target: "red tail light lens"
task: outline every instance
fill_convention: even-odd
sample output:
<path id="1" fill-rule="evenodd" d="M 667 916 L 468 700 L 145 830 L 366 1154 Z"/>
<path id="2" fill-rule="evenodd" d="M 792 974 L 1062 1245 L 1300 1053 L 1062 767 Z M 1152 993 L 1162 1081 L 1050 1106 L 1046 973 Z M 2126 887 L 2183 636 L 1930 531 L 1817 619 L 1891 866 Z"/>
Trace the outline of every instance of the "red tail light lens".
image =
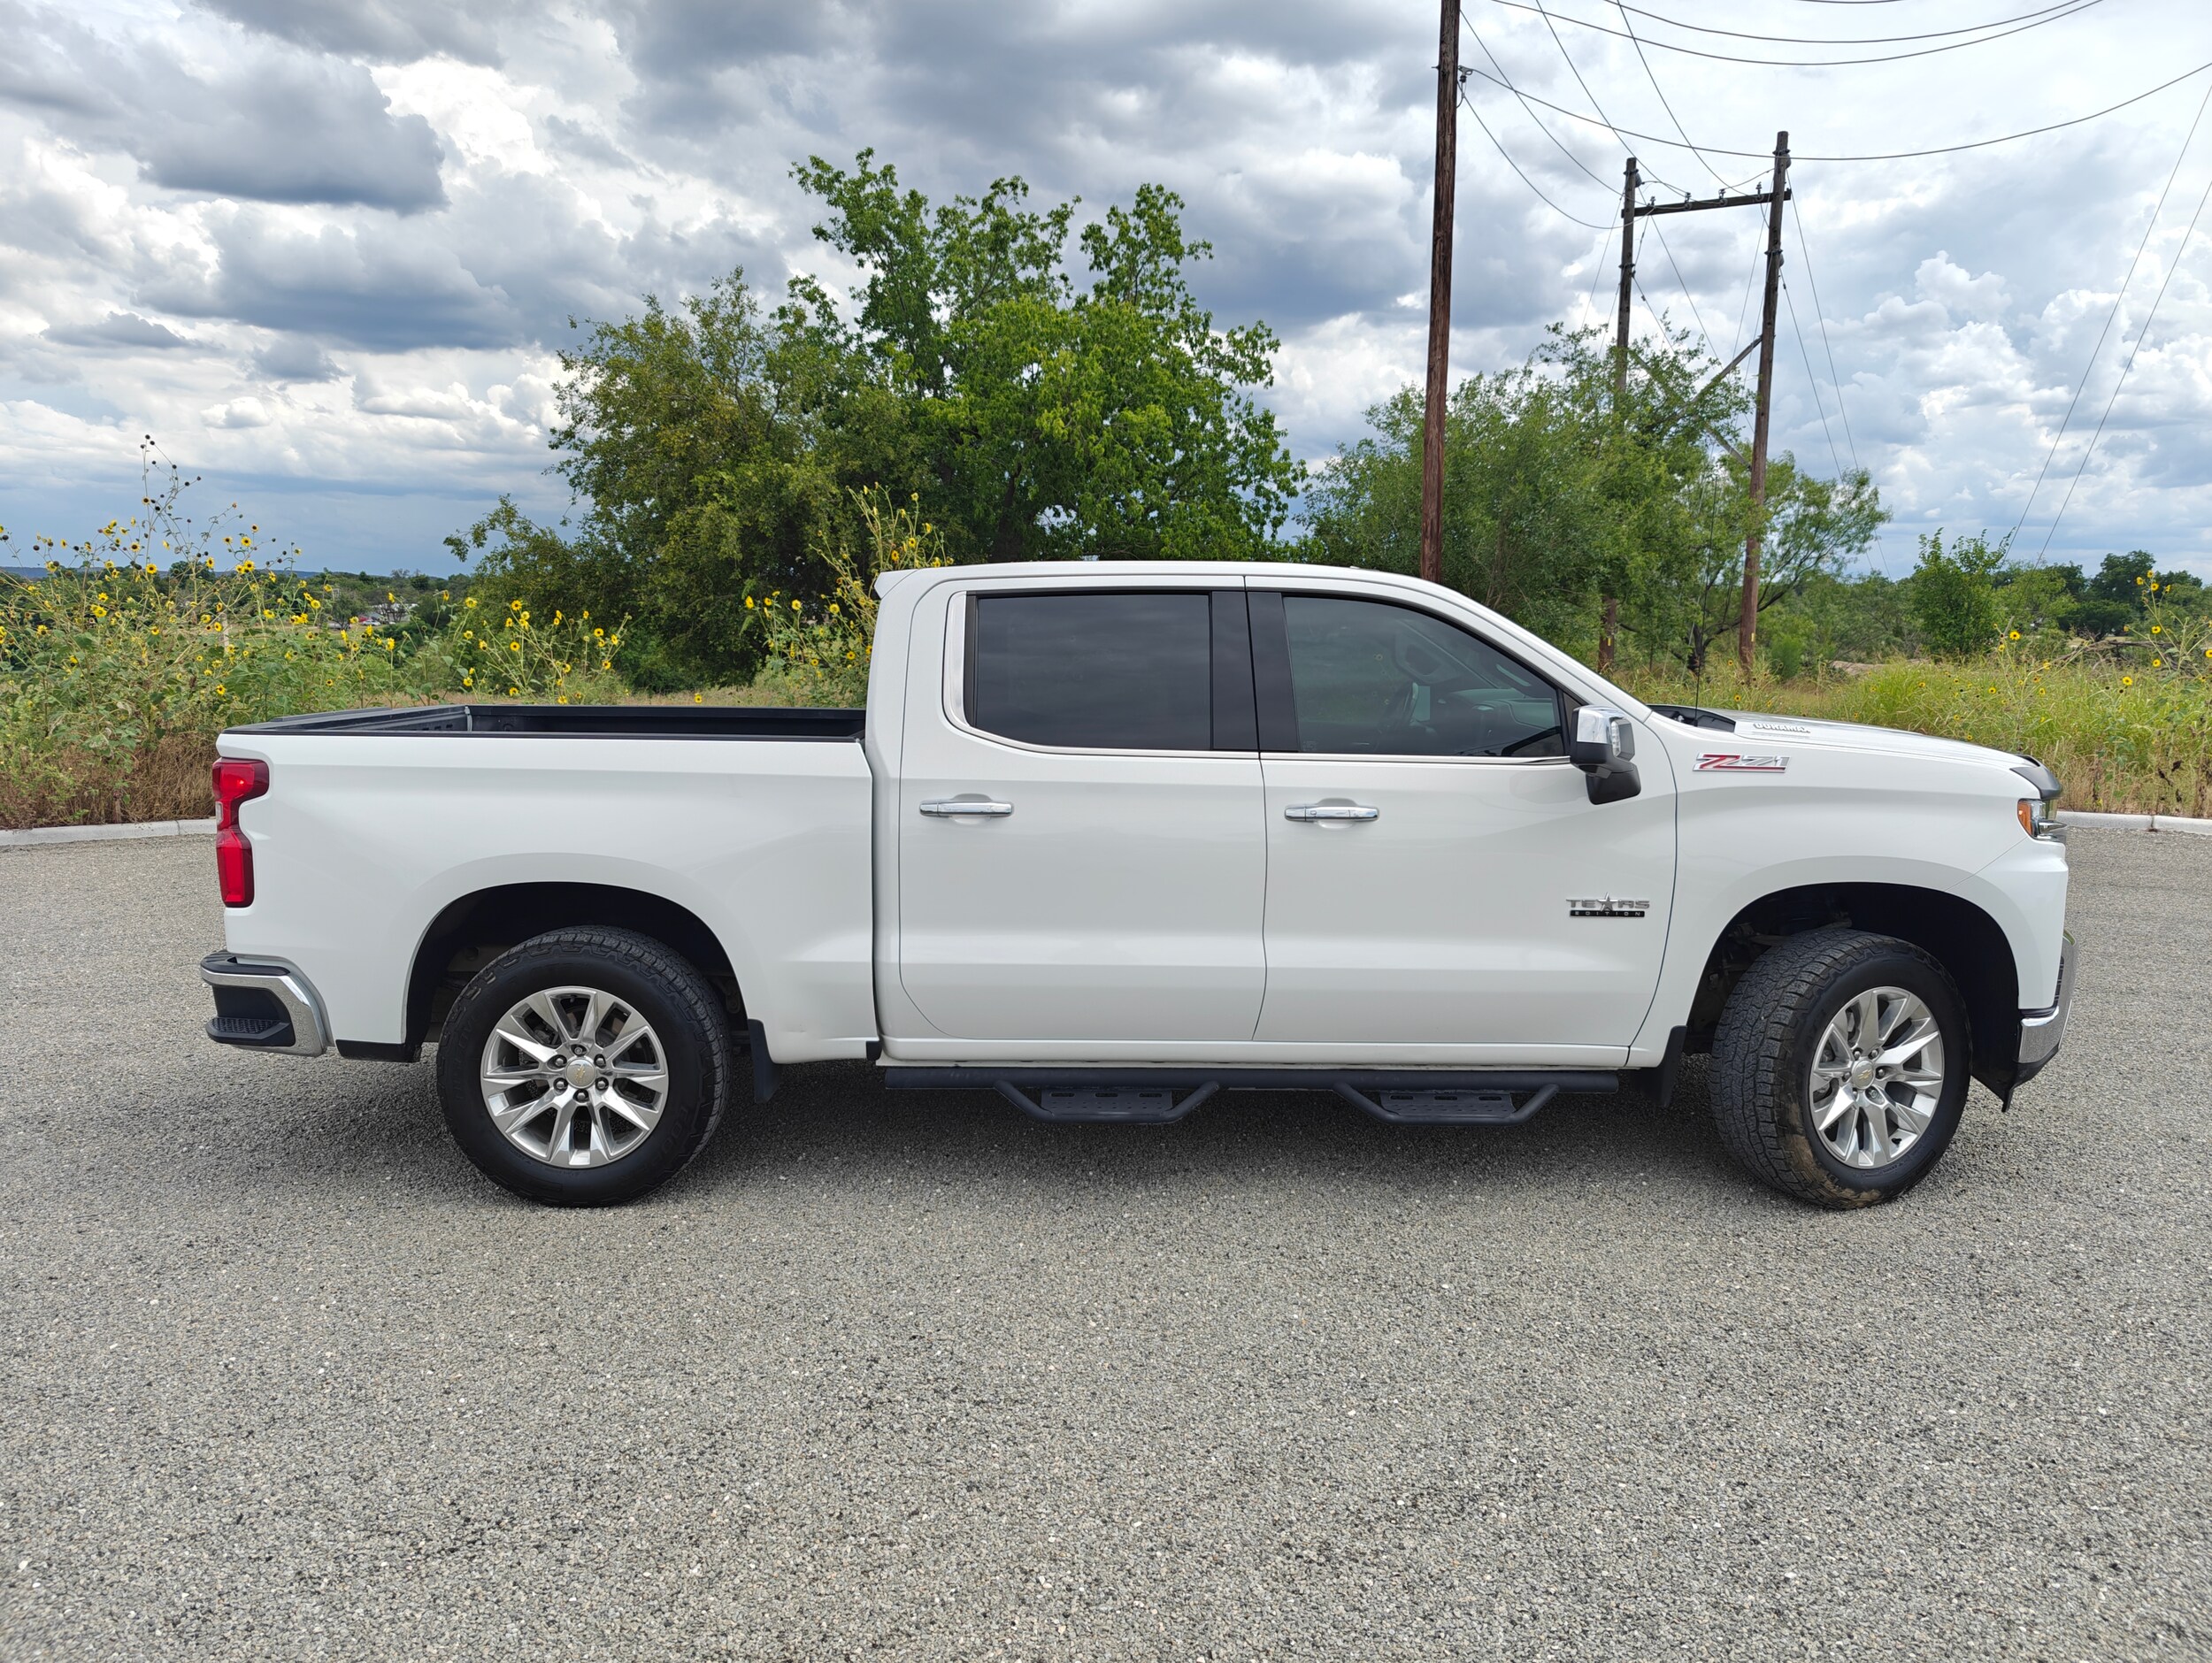
<path id="1" fill-rule="evenodd" d="M 237 824 L 239 805 L 266 793 L 270 786 L 267 763 L 259 761 L 224 758 L 214 763 L 212 783 L 217 809 L 216 859 L 222 900 L 227 907 L 251 906 L 254 897 L 254 879 L 251 846 Z"/>

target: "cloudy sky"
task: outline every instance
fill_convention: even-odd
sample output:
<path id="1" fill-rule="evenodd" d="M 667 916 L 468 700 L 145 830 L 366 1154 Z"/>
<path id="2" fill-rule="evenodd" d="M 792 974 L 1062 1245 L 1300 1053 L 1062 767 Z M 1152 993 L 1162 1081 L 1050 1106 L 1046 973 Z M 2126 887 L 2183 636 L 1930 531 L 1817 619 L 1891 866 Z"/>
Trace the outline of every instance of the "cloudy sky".
<path id="1" fill-rule="evenodd" d="M 770 292 L 799 270 L 849 280 L 816 241 L 790 163 L 872 147 L 931 194 L 973 191 L 1010 172 L 1091 213 L 1149 180 L 1174 187 L 1217 254 L 1198 287 L 1223 320 L 1264 318 L 1284 339 L 1271 400 L 1304 457 L 1358 435 L 1364 409 L 1418 374 L 1425 319 L 1437 15 L 1433 0 L 204 0 L 0 1 L 0 522 L 13 533 L 80 533 L 133 502 L 143 433 L 319 564 L 449 571 L 440 540 L 504 492 L 557 512 L 545 441 L 568 318 L 621 316 L 644 294 L 691 291 L 737 265 Z M 1493 368 L 1524 357 L 1548 323 L 1609 308 L 1623 144 L 1595 117 L 1616 123 L 1671 195 L 1748 180 L 1785 126 L 1798 153 L 1774 441 L 1820 471 L 1863 462 L 1897 514 L 1878 558 L 1901 572 L 1921 531 L 2022 528 L 2021 548 L 2075 559 L 2139 545 L 2212 576 L 2212 211 L 2184 246 L 2212 180 L 2212 116 L 2183 149 L 2212 74 L 2188 80 L 2098 121 L 1989 149 L 1888 162 L 1812 161 L 1946 146 L 2060 121 L 2125 100 L 2212 58 L 2212 9 L 2194 0 L 1468 0 L 1463 58 L 1565 115 L 1478 78 L 1461 129 L 1455 368 Z M 1640 327 L 1656 306 L 1730 354 L 1757 324 L 1751 280 L 1761 216 L 1750 210 L 1666 218 L 1641 249 Z"/>

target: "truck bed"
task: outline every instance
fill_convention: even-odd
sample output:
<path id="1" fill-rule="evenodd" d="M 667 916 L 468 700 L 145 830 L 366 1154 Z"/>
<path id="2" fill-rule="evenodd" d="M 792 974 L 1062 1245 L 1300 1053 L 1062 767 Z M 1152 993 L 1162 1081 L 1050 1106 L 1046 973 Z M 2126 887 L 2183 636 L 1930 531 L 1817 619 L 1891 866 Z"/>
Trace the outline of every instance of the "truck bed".
<path id="1" fill-rule="evenodd" d="M 861 709 L 673 705 L 518 705 L 468 703 L 302 714 L 228 730 L 240 735 L 476 735 L 771 740 L 860 741 L 866 715 Z"/>

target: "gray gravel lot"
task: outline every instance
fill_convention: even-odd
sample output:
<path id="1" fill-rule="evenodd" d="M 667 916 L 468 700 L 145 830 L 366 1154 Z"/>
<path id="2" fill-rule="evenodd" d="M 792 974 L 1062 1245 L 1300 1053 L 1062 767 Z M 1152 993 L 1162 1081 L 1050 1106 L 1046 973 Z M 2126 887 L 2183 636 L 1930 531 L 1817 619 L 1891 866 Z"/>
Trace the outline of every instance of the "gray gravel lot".
<path id="1" fill-rule="evenodd" d="M 1172 1129 L 1034 1127 L 993 1098 L 887 1096 L 859 1066 L 804 1070 L 658 1197 L 615 1213 L 541 1211 L 488 1185 L 447 1142 L 427 1068 L 253 1058 L 210 1046 L 194 962 L 220 937 L 205 839 L 0 853 L 0 1318 L 8 1408 L 0 1438 L 0 1655 L 33 1658 L 468 1657 L 2203 1658 L 2212 1654 L 2208 1105 L 2212 1055 L 2212 839 L 2078 831 L 2073 918 L 2085 961 L 2068 1049 L 2007 1118 L 1979 1093 L 1944 1165 L 1905 1202 L 1861 1215 L 1816 1214 L 1758 1190 L 1724 1164 L 1695 1077 L 1670 1111 L 1633 1098 L 1561 1101 L 1522 1130 L 1389 1129 L 1320 1097 L 1231 1096 Z"/>

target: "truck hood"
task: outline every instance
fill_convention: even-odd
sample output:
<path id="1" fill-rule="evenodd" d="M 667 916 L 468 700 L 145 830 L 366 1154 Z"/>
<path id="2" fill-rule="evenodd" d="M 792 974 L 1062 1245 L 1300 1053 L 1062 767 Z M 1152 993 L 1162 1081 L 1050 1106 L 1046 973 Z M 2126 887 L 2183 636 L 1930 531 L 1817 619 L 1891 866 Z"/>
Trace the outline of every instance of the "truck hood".
<path id="1" fill-rule="evenodd" d="M 1785 743 L 1793 740 L 1853 751 L 1935 757 L 2011 768 L 2026 759 L 2019 755 L 1962 741 L 1888 728 L 1815 718 L 1725 710 L 1714 713 L 1726 717 L 1735 724 L 1735 737 L 1740 742 Z"/>

